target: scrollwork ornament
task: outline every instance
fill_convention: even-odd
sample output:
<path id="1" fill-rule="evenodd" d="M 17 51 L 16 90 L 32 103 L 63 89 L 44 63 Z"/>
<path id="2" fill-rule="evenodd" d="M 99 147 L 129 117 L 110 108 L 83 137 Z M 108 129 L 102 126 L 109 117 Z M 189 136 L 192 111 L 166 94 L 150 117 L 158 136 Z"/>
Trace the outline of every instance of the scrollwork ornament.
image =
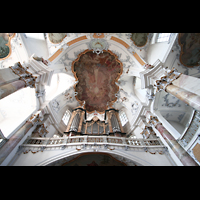
<path id="1" fill-rule="evenodd" d="M 98 39 L 93 39 L 89 42 L 88 47 L 89 45 L 89 50 L 93 50 L 93 53 L 95 53 L 99 55 L 101 53 L 103 53 L 103 50 L 108 50 L 109 45 L 107 41 L 105 39 L 101 39 L 97 38 Z"/>

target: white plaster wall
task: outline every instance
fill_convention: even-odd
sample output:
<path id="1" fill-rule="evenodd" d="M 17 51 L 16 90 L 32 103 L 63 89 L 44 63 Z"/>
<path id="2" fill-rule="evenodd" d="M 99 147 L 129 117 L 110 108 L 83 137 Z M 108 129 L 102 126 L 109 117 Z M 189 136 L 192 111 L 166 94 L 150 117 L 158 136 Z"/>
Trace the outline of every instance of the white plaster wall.
<path id="1" fill-rule="evenodd" d="M 146 102 L 146 89 L 141 89 L 141 79 L 138 77 L 136 77 L 136 79 L 134 87 L 134 91 L 136 95 L 141 102 L 144 103 Z"/>
<path id="2" fill-rule="evenodd" d="M 185 126 L 175 121 L 168 120 L 168 121 L 180 134 L 180 136 L 183 132 L 185 128 Z"/>
<path id="3" fill-rule="evenodd" d="M 143 138 L 142 134 L 141 133 L 143 130 L 138 126 L 134 131 L 135 136 L 138 138 Z"/>
<path id="4" fill-rule="evenodd" d="M 161 43 L 150 44 L 149 47 L 147 54 L 147 63 L 151 64 L 156 63 L 154 62 L 158 59 L 162 62 L 163 59 L 170 45 L 170 44 L 167 43 L 169 42 L 159 42 Z"/>
<path id="5" fill-rule="evenodd" d="M 51 125 L 47 127 L 48 132 L 49 131 L 46 135 L 46 137 L 53 137 L 53 136 L 57 131 L 53 125 Z"/>
<path id="6" fill-rule="evenodd" d="M 50 56 L 49 55 L 46 42 L 45 40 L 30 38 L 25 38 L 24 36 L 23 40 L 29 57 L 35 53 L 37 56 L 42 57 L 45 59 L 46 59 Z"/>

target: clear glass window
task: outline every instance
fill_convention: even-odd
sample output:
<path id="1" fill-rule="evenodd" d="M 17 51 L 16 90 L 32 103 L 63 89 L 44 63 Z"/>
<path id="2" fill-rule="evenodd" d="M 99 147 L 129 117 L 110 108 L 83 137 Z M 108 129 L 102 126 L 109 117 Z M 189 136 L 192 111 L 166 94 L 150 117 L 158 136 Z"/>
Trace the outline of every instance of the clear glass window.
<path id="1" fill-rule="evenodd" d="M 165 42 L 169 40 L 170 36 L 171 33 L 159 33 L 157 40 L 157 42 Z"/>
<path id="2" fill-rule="evenodd" d="M 68 110 L 67 110 L 64 115 L 62 119 L 66 126 L 67 125 L 68 125 L 69 120 L 71 115 L 71 112 Z"/>
<path id="3" fill-rule="evenodd" d="M 119 115 L 120 120 L 123 127 L 128 121 L 128 119 L 124 111 L 122 112 L 120 112 Z"/>

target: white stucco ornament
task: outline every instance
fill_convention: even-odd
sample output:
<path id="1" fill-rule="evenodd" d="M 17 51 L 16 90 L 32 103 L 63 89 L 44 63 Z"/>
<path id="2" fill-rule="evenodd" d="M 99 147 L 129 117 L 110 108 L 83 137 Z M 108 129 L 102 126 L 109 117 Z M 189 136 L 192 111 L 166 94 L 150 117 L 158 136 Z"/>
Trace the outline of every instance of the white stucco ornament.
<path id="1" fill-rule="evenodd" d="M 97 53 L 99 55 L 101 53 L 103 53 L 103 50 L 108 50 L 109 45 L 107 41 L 104 39 L 93 39 L 89 42 L 89 46 L 88 44 L 90 50 L 93 50 L 93 53 Z"/>

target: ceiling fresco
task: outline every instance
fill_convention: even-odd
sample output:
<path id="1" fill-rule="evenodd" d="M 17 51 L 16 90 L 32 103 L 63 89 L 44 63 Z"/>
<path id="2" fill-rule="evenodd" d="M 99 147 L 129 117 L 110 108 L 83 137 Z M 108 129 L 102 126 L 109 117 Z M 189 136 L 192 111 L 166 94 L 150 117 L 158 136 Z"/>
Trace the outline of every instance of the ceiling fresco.
<path id="1" fill-rule="evenodd" d="M 50 42 L 51 42 L 55 44 L 61 43 L 63 40 L 67 35 L 67 33 L 48 33 L 48 35 Z"/>
<path id="2" fill-rule="evenodd" d="M 0 33 L 0 60 L 2 59 L 6 59 L 11 53 L 11 49 L 10 40 L 13 36 L 14 38 L 14 33 Z"/>
<path id="3" fill-rule="evenodd" d="M 147 44 L 148 38 L 148 34 L 150 33 L 131 33 L 131 39 L 137 47 L 141 47 L 145 46 L 146 42 Z"/>
<path id="4" fill-rule="evenodd" d="M 200 33 L 179 33 L 178 38 L 179 45 L 181 46 L 180 61 L 184 66 L 190 67 L 199 66 L 200 56 Z"/>
<path id="5" fill-rule="evenodd" d="M 111 106 L 118 98 L 114 95 L 119 91 L 119 87 L 114 83 L 117 82 L 123 71 L 122 63 L 117 59 L 117 56 L 110 51 L 104 51 L 99 55 L 90 50 L 86 50 L 77 56 L 79 57 L 72 63 L 72 72 L 74 73 L 75 79 L 79 81 L 74 87 L 76 92 L 78 93 L 76 97 L 79 102 L 82 103 L 85 101 L 85 107 L 87 112 L 91 113 L 95 111 L 102 113 L 107 109 L 107 105 Z"/>

